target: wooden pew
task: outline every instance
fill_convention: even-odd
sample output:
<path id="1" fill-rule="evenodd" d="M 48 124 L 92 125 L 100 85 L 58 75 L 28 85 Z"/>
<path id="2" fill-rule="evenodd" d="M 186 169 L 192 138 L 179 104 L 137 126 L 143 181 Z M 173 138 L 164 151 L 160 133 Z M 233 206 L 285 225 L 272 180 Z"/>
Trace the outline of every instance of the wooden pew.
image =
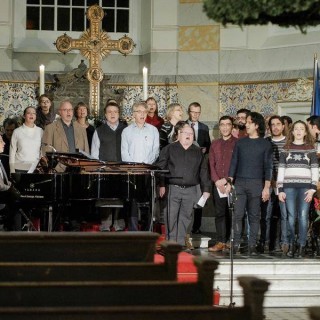
<path id="1" fill-rule="evenodd" d="M 164 255 L 164 263 L 156 264 L 152 262 L 0 262 L 0 282 L 32 282 L 34 281 L 41 282 L 92 281 L 135 281 L 142 280 L 146 281 L 155 280 L 177 280 L 177 264 L 178 254 L 181 250 L 181 245 L 172 242 L 162 242 L 161 249 Z"/>
<path id="2" fill-rule="evenodd" d="M 245 307 L 232 309 L 216 309 L 211 307 L 213 299 L 212 294 L 214 275 L 218 262 L 208 258 L 196 257 L 194 261 L 198 269 L 198 281 L 194 283 L 180 283 L 171 279 L 174 269 L 176 274 L 177 254 L 180 248 L 167 243 L 163 246 L 169 271 L 169 279 L 146 279 L 142 271 L 156 266 L 152 261 L 158 234 L 146 233 L 109 234 L 85 233 L 14 233 L 10 236 L 0 234 L 0 246 L 2 253 L 0 260 L 3 267 L 2 271 L 9 272 L 10 264 L 25 264 L 21 278 L 12 273 L 10 278 L 0 278 L 0 319 L 29 319 L 33 316 L 37 319 L 92 319 L 92 313 L 95 319 L 160 319 L 188 319 L 187 310 L 191 315 L 191 319 L 243 319 L 262 320 L 262 306 L 264 293 L 268 286 L 268 282 L 254 278 L 242 277 L 239 283 L 244 287 Z M 51 263 L 60 267 L 51 278 L 43 274 L 43 270 L 35 270 L 31 278 L 27 277 L 29 267 L 45 265 L 47 268 Z M 107 277 L 101 278 L 104 266 L 113 264 L 118 266 L 110 266 L 114 277 L 118 269 L 118 280 L 131 271 L 131 275 L 125 280 L 116 281 Z M 59 278 L 58 273 L 65 271 L 65 266 L 72 268 L 72 265 L 76 267 L 74 277 L 69 269 L 69 275 Z M 127 247 L 135 247 L 141 243 L 143 248 L 127 251 Z M 125 254 L 118 254 L 123 245 Z M 129 261 L 130 270 L 126 266 L 129 255 Z M 97 271 L 97 276 L 87 275 Z M 84 309 L 91 312 L 82 312 Z M 47 273 L 52 271 L 47 269 Z"/>
<path id="3" fill-rule="evenodd" d="M 49 306 L 53 307 L 62 306 L 81 306 L 85 305 L 92 306 L 153 305 L 212 305 L 213 297 L 213 286 L 214 272 L 218 266 L 218 262 L 209 258 L 196 257 L 195 262 L 198 269 L 198 281 L 193 283 L 179 283 L 174 280 L 157 280 L 148 281 L 144 280 L 124 281 L 89 281 L 85 278 L 81 281 L 50 281 L 52 282 L 38 281 L 22 282 L 16 281 L 0 282 L 0 306 L 35 306 L 42 307 Z"/>
<path id="4" fill-rule="evenodd" d="M 244 293 L 244 306 L 231 308 L 221 307 L 214 307 L 206 305 L 202 305 L 188 304 L 184 305 L 172 303 L 169 305 L 163 305 L 160 300 L 156 305 L 134 305 L 134 300 L 131 306 L 125 303 L 120 306 L 115 306 L 91 305 L 87 304 L 80 306 L 60 306 L 50 307 L 46 306 L 42 307 L 32 305 L 26 306 L 9 307 L 5 306 L 0 307 L 0 316 L 1 320 L 22 320 L 26 319 L 39 320 L 87 320 L 91 319 L 98 320 L 102 319 L 109 320 L 181 320 L 263 320 L 263 298 L 269 284 L 265 281 L 252 277 L 241 277 L 240 284 L 245 288 Z"/>
<path id="5" fill-rule="evenodd" d="M 134 232 L 112 233 L 105 232 L 101 233 L 79 232 L 57 232 L 53 233 L 41 232 L 10 232 L 8 233 L 0 233 L 0 261 L 3 262 L 103 262 L 153 262 L 156 244 L 159 234 L 148 232 Z"/>

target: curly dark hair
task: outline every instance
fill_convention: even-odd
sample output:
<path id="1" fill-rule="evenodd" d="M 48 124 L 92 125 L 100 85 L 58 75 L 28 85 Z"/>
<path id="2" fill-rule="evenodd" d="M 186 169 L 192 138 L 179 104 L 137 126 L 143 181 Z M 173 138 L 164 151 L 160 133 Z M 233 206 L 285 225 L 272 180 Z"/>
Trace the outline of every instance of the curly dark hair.
<path id="1" fill-rule="evenodd" d="M 250 116 L 253 123 L 257 125 L 258 126 L 258 130 L 257 130 L 259 137 L 263 137 L 265 136 L 265 132 L 266 128 L 264 117 L 260 113 L 256 112 L 250 112 L 248 116 Z"/>

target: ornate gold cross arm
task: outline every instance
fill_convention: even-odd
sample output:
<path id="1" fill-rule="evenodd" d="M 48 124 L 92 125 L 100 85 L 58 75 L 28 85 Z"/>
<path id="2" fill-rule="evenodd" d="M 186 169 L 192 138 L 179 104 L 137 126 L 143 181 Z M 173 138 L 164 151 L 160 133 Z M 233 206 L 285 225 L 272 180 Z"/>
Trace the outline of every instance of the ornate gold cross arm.
<path id="1" fill-rule="evenodd" d="M 109 51 L 118 51 L 125 56 L 131 53 L 134 49 L 135 45 L 132 39 L 126 35 L 118 40 L 111 40 L 107 32 L 101 30 L 100 26 L 100 22 L 104 17 L 105 13 L 101 7 L 97 5 L 90 6 L 86 14 L 89 21 L 90 19 L 90 28 L 83 32 L 83 33 L 79 39 L 73 39 L 65 33 L 57 38 L 55 45 L 57 50 L 65 54 L 74 49 L 80 50 L 80 53 L 89 60 L 89 68 L 87 72 L 87 77 L 90 83 L 90 99 L 89 104 L 96 117 L 99 113 L 99 85 L 103 78 L 103 71 L 101 68 L 101 60 L 111 52 Z"/>

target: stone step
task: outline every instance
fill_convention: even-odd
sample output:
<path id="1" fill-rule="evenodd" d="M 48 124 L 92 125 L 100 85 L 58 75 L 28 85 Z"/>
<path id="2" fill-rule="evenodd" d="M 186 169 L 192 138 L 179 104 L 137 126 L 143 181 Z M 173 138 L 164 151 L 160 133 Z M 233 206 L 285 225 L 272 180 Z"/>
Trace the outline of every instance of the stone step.
<path id="1" fill-rule="evenodd" d="M 270 282 L 269 292 L 287 290 L 287 291 L 292 290 L 292 291 L 299 290 L 307 291 L 310 290 L 320 290 L 320 277 L 316 277 L 312 274 L 300 275 L 302 274 L 296 275 L 289 274 L 283 275 L 266 275 L 260 274 L 259 278 L 266 280 Z M 218 286 L 221 290 L 229 290 L 231 281 L 229 276 L 222 276 L 217 275 L 215 278 L 214 288 Z M 233 284 L 234 290 L 242 290 L 238 283 L 237 279 L 235 277 Z"/>
<path id="2" fill-rule="evenodd" d="M 310 259 L 304 259 L 300 260 L 296 259 L 262 259 L 260 257 L 254 260 L 242 258 L 241 260 L 235 259 L 233 267 L 234 281 L 233 286 L 234 290 L 233 299 L 236 305 L 242 305 L 243 301 L 242 290 L 238 284 L 237 277 L 244 275 L 253 275 L 266 280 L 270 282 L 269 290 L 266 294 L 265 303 L 265 307 L 307 307 L 313 305 L 318 305 L 320 301 L 320 260 Z M 231 265 L 230 260 L 223 259 L 220 262 L 215 278 L 214 288 L 218 286 L 221 290 L 221 301 L 222 305 L 230 305 L 230 279 Z"/>
<path id="3" fill-rule="evenodd" d="M 276 291 L 268 292 L 266 293 L 264 303 L 264 307 L 307 307 L 317 305 L 319 305 L 320 297 L 320 290 L 304 291 L 303 290 L 289 291 L 284 290 L 280 292 Z M 234 290 L 233 293 L 233 297 L 232 301 L 235 302 L 235 306 L 243 306 L 243 298 L 242 291 Z M 220 292 L 220 305 L 228 306 L 230 303 L 230 292 L 222 290 Z"/>
<path id="4" fill-rule="evenodd" d="M 244 275 L 264 275 L 268 274 L 272 275 L 291 274 L 295 275 L 302 274 L 300 275 L 309 274 L 319 275 L 320 271 L 320 260 L 302 259 L 303 260 L 293 259 L 278 260 L 268 259 L 269 260 L 263 259 L 255 260 L 247 259 L 242 260 L 234 260 L 233 272 L 235 276 Z M 221 260 L 216 274 L 226 275 L 230 274 L 230 261 L 225 260 Z"/>

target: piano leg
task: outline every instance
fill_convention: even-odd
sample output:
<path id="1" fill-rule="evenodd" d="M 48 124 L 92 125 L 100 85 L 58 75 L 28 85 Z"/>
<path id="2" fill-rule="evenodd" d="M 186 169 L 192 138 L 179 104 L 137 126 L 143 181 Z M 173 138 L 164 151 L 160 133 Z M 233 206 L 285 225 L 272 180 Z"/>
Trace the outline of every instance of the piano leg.
<path id="1" fill-rule="evenodd" d="M 48 214 L 48 232 L 52 232 L 52 229 L 53 209 L 51 205 L 49 205 Z"/>

